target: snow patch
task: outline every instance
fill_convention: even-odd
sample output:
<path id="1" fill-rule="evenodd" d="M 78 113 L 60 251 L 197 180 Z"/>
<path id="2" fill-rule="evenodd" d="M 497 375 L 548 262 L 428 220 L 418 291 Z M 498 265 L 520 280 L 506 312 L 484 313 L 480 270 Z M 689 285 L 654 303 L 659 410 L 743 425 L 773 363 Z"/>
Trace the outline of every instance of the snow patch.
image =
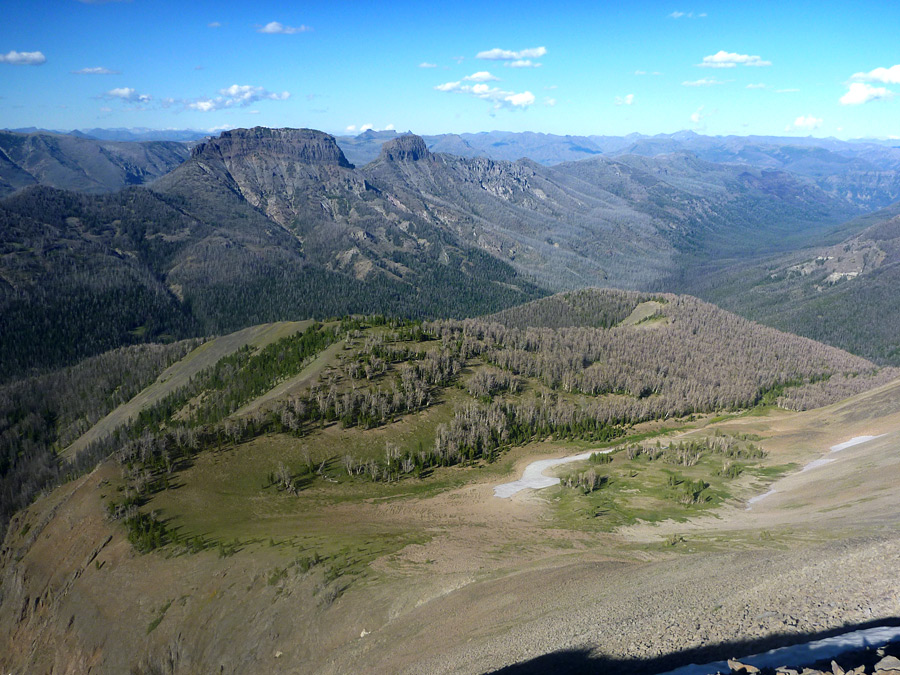
<path id="1" fill-rule="evenodd" d="M 781 666 L 797 666 L 835 657 L 845 652 L 871 647 L 879 647 L 900 639 L 900 626 L 883 626 L 850 632 L 844 634 L 792 646 L 774 649 L 761 654 L 737 658 L 741 663 L 752 665 L 758 668 L 775 668 Z M 720 672 L 731 672 L 726 660 L 702 665 L 691 664 L 659 675 L 710 675 Z"/>
<path id="2" fill-rule="evenodd" d="M 613 449 L 595 450 L 559 459 L 538 460 L 528 465 L 524 471 L 521 479 L 512 482 L 499 485 L 494 487 L 494 496 L 500 498 L 508 498 L 525 489 L 540 489 L 559 484 L 561 479 L 544 475 L 544 471 L 559 465 L 580 461 L 588 460 L 592 454 L 609 454 Z"/>

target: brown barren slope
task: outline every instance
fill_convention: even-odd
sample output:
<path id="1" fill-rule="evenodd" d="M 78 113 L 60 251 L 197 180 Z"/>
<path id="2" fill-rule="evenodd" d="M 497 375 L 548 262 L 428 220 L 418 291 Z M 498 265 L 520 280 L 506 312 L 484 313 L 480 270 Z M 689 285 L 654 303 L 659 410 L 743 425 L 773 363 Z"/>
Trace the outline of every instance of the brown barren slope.
<path id="1" fill-rule="evenodd" d="M 721 420 L 712 426 L 759 435 L 772 463 L 797 466 L 774 484 L 778 493 L 746 510 L 746 500 L 769 486 L 748 481 L 715 516 L 686 523 L 638 526 L 610 534 L 556 528 L 552 519 L 554 492 L 526 492 L 506 501 L 492 497 L 493 485 L 510 479 L 535 458 L 568 452 L 549 442 L 512 451 L 509 475 L 450 469 L 439 475 L 483 476 L 442 492 L 353 501 L 323 485 L 271 503 L 254 500 L 258 531 L 284 533 L 282 541 L 248 543 L 232 556 L 221 558 L 212 550 L 169 558 L 165 552 L 134 554 L 120 525 L 106 520 L 100 496 L 113 494 L 119 470 L 110 464 L 38 501 L 12 522 L 0 562 L 0 666 L 8 672 L 119 673 L 269 672 L 274 673 L 482 673 L 563 649 L 583 649 L 583 668 L 605 673 L 661 671 L 685 662 L 665 655 L 691 648 L 690 660 L 738 656 L 720 644 L 752 641 L 756 652 L 798 636 L 899 615 L 896 580 L 900 574 L 900 541 L 896 526 L 900 510 L 900 381 L 827 408 L 803 413 L 776 412 Z M 388 535 L 406 529 L 420 540 L 376 557 L 361 578 L 328 577 L 326 564 L 305 572 L 291 563 L 306 552 L 308 537 L 348 538 L 363 530 Z M 224 471 L 244 453 L 263 449 L 250 445 L 202 456 L 184 476 L 183 498 L 207 499 L 190 477 Z M 879 439 L 835 453 L 834 462 L 802 473 L 798 467 L 827 455 L 829 447 L 858 435 L 883 435 Z M 321 504 L 314 517 L 303 510 L 304 499 Z M 676 530 L 685 540 L 667 547 L 665 539 Z"/>

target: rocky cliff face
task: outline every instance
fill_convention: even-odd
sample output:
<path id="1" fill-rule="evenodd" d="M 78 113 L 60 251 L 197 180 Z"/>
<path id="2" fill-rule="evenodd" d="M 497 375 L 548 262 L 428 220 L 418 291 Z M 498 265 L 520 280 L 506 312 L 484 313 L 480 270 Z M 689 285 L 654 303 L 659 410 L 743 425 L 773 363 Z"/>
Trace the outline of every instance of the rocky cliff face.
<path id="1" fill-rule="evenodd" d="M 353 167 L 347 160 L 332 136 L 323 132 L 309 129 L 293 129 L 289 128 L 273 129 L 262 127 L 255 127 L 251 129 L 236 129 L 224 132 L 217 138 L 198 145 L 192 153 L 193 157 L 203 158 L 211 155 L 219 157 L 229 165 L 236 165 L 246 161 L 250 158 L 264 157 L 295 161 L 302 164 L 321 165 L 329 165 L 352 169 Z"/>
<path id="2" fill-rule="evenodd" d="M 428 151 L 425 141 L 419 136 L 411 134 L 406 134 L 383 144 L 380 158 L 389 161 L 416 161 L 429 158 L 433 155 Z"/>

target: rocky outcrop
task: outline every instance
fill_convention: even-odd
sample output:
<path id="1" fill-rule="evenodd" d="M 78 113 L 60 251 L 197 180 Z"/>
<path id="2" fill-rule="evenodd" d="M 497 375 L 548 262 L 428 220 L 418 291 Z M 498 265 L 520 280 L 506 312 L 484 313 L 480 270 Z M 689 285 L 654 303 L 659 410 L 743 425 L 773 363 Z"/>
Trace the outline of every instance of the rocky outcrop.
<path id="1" fill-rule="evenodd" d="M 419 136 L 412 134 L 407 134 L 391 140 L 383 144 L 380 158 L 389 161 L 416 161 L 431 157 L 431 153 L 428 150 L 424 139 Z"/>
<path id="2" fill-rule="evenodd" d="M 337 144 L 333 136 L 317 130 L 284 128 L 274 129 L 262 127 L 255 127 L 251 129 L 238 129 L 222 132 L 219 137 L 198 145 L 191 156 L 201 158 L 211 155 L 220 157 L 228 164 L 254 156 L 264 155 L 268 157 L 289 159 L 303 164 L 339 166 L 345 168 L 353 168 Z"/>

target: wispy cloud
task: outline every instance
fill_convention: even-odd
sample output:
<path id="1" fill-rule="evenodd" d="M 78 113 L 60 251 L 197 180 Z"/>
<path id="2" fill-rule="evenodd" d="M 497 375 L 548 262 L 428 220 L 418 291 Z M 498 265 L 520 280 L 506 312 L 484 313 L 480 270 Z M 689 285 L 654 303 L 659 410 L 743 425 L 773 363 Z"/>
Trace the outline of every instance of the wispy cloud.
<path id="1" fill-rule="evenodd" d="M 896 94 L 884 87 L 876 87 L 870 84 L 861 82 L 854 82 L 849 84 L 848 90 L 839 100 L 842 105 L 860 105 L 871 101 L 892 98 Z"/>
<path id="2" fill-rule="evenodd" d="M 747 90 L 748 89 L 765 89 L 767 88 L 765 84 L 763 83 L 756 83 L 754 84 L 750 84 L 746 85 Z"/>
<path id="3" fill-rule="evenodd" d="M 314 30 L 311 27 L 304 25 L 297 26 L 297 27 L 285 25 L 276 21 L 272 21 L 265 25 L 258 28 L 256 32 L 267 34 L 295 34 L 307 32 Z"/>
<path id="4" fill-rule="evenodd" d="M 823 119 L 810 115 L 797 117 L 791 126 L 793 129 L 812 130 L 818 129 L 823 124 Z"/>
<path id="5" fill-rule="evenodd" d="M 634 100 L 634 94 L 629 94 L 623 97 L 617 96 L 614 101 L 616 106 L 628 105 L 629 106 L 633 104 Z"/>
<path id="6" fill-rule="evenodd" d="M 87 67 L 72 72 L 73 74 L 90 75 L 115 75 L 120 74 L 120 71 L 108 69 L 103 67 Z"/>
<path id="7" fill-rule="evenodd" d="M 219 90 L 219 96 L 212 98 L 201 98 L 185 104 L 188 109 L 204 112 L 209 112 L 228 108 L 248 106 L 259 101 L 268 100 L 282 101 L 290 98 L 291 94 L 286 91 L 279 93 L 270 92 L 260 86 L 242 85 L 235 84 L 229 87 Z"/>
<path id="8" fill-rule="evenodd" d="M 713 78 L 704 78 L 699 80 L 691 81 L 686 81 L 682 82 L 682 86 L 693 87 L 706 87 L 719 85 L 726 83 L 717 79 Z"/>
<path id="9" fill-rule="evenodd" d="M 462 84 L 461 81 L 454 81 L 441 84 L 434 87 L 435 90 L 446 92 L 455 91 L 461 88 Z"/>
<path id="10" fill-rule="evenodd" d="M 696 64 L 698 67 L 721 68 L 733 68 L 739 65 L 755 67 L 772 66 L 772 62 L 764 60 L 759 56 L 727 52 L 723 50 L 715 54 L 703 57 L 702 63 Z"/>
<path id="11" fill-rule="evenodd" d="M 104 96 L 107 98 L 113 98 L 133 102 L 138 102 L 145 103 L 150 101 L 151 97 L 148 95 L 138 93 L 135 89 L 127 87 L 123 87 L 121 88 L 114 88 L 106 92 Z"/>
<path id="12" fill-rule="evenodd" d="M 207 24 L 207 26 L 211 28 L 219 28 L 223 25 L 218 21 L 214 21 Z"/>
<path id="13" fill-rule="evenodd" d="M 555 98 L 549 97 L 545 97 L 543 100 L 544 105 L 552 107 L 556 105 L 557 101 Z"/>
<path id="14" fill-rule="evenodd" d="M 505 90 L 481 82 L 473 85 L 464 84 L 460 81 L 454 81 L 435 86 L 434 89 L 440 91 L 467 94 L 480 99 L 492 102 L 495 109 L 507 107 L 524 109 L 535 103 L 535 96 L 529 91 L 519 93 Z"/>
<path id="15" fill-rule="evenodd" d="M 46 62 L 46 58 L 43 53 L 39 51 L 29 52 L 23 52 L 11 51 L 5 54 L 0 54 L 0 63 L 5 63 L 13 65 L 41 65 Z"/>
<path id="16" fill-rule="evenodd" d="M 876 68 L 868 72 L 858 72 L 850 78 L 855 81 L 868 82 L 878 82 L 886 84 L 900 84 L 900 64 L 888 68 L 882 67 Z"/>
<path id="17" fill-rule="evenodd" d="M 690 117 L 690 121 L 695 124 L 699 124 L 704 118 L 708 116 L 708 115 L 704 113 L 704 106 L 700 106 Z"/>
<path id="18" fill-rule="evenodd" d="M 650 72 L 643 70 L 637 70 L 633 72 L 635 76 L 644 76 L 648 75 L 655 76 L 660 76 L 662 73 L 658 71 L 654 71 Z"/>
<path id="19" fill-rule="evenodd" d="M 678 11 L 674 11 L 668 15 L 668 18 L 676 19 L 685 18 L 704 18 L 708 15 L 704 12 L 695 14 L 693 11 L 687 12 Z"/>
<path id="20" fill-rule="evenodd" d="M 505 63 L 504 65 L 511 68 L 538 68 L 543 66 L 540 62 L 533 62 L 528 59 L 520 59 L 518 60 L 510 61 Z"/>
<path id="21" fill-rule="evenodd" d="M 476 58 L 490 60 L 513 61 L 518 61 L 527 59 L 540 58 L 546 55 L 547 51 L 545 47 L 528 48 L 518 51 L 506 50 L 498 48 L 480 52 L 476 54 Z"/>
<path id="22" fill-rule="evenodd" d="M 471 75 L 462 78 L 467 81 L 481 82 L 494 81 L 499 81 L 499 78 L 493 75 L 487 71 L 479 71 Z"/>
<path id="23" fill-rule="evenodd" d="M 432 68 L 436 68 L 438 64 L 427 62 L 423 62 L 418 65 L 419 68 L 425 68 L 427 69 Z"/>

